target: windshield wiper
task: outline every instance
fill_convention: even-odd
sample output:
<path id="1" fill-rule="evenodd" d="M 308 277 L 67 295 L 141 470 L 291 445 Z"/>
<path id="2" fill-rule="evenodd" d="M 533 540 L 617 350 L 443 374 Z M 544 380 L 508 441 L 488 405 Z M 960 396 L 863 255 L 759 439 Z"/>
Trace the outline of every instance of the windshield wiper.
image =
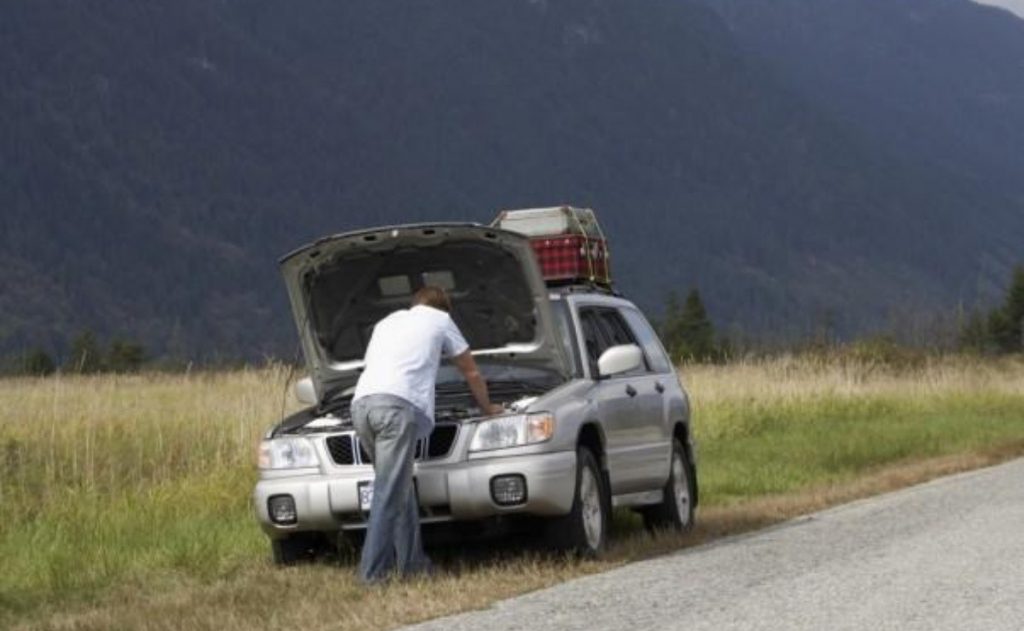
<path id="1" fill-rule="evenodd" d="M 487 380 L 489 385 L 493 384 L 496 386 L 505 386 L 513 388 L 518 388 L 534 390 L 535 389 L 547 389 L 551 386 L 538 381 L 524 380 L 512 380 L 496 379 L 494 380 Z"/>

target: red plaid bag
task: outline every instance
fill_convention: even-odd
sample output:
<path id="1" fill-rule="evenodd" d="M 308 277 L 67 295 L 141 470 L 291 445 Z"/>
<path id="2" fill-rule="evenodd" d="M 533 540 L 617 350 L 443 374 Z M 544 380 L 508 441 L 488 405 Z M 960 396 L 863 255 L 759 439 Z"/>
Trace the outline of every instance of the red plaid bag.
<path id="1" fill-rule="evenodd" d="M 606 240 L 592 210 L 563 206 L 559 207 L 504 211 L 499 214 L 492 225 L 524 234 L 529 237 L 544 278 L 549 284 L 593 283 L 605 286 L 611 286 L 609 251 Z"/>
<path id="2" fill-rule="evenodd" d="M 551 282 L 563 282 L 586 281 L 607 285 L 611 283 L 609 272 L 607 243 L 604 239 L 591 238 L 581 235 L 565 235 L 550 238 L 536 237 L 531 239 L 531 244 L 539 262 L 542 274 L 545 280 Z"/>

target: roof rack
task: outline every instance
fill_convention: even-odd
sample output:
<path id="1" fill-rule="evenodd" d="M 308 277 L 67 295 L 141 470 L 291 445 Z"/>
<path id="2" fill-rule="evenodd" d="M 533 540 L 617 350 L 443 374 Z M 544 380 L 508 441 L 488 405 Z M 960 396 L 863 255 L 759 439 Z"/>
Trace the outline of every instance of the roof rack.
<path id="1" fill-rule="evenodd" d="M 546 284 L 549 290 L 566 293 L 597 293 L 612 296 L 622 296 L 613 287 L 597 283 L 569 283 L 563 284 L 548 281 Z"/>

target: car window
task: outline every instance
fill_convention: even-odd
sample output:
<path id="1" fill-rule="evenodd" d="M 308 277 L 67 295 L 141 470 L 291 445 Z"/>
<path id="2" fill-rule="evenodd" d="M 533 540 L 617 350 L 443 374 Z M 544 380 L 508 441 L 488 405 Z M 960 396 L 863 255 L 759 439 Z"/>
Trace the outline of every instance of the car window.
<path id="1" fill-rule="evenodd" d="M 604 329 L 606 333 L 611 340 L 611 345 L 636 344 L 636 340 L 623 320 L 620 314 L 615 309 L 602 309 L 599 313 L 600 319 L 604 325 Z"/>
<path id="2" fill-rule="evenodd" d="M 586 346 L 586 353 L 592 376 L 596 378 L 598 374 L 598 360 L 603 352 L 613 346 L 628 344 L 635 344 L 642 347 L 616 308 L 606 307 L 580 309 L 580 318 Z M 620 376 L 626 376 L 642 374 L 651 370 L 649 362 L 645 356 L 645 363 L 637 369 Z"/>
<path id="3" fill-rule="evenodd" d="M 607 337 L 601 329 L 595 310 L 591 309 L 581 309 L 579 313 L 585 348 L 585 353 L 590 369 L 591 377 L 596 378 L 598 374 L 598 360 L 601 354 L 608 348 L 609 344 Z"/>
<path id="4" fill-rule="evenodd" d="M 654 372 L 663 373 L 672 371 L 672 366 L 655 332 L 644 317 L 638 310 L 628 308 L 621 311 L 639 344 L 643 350 L 649 367 Z"/>
<path id="5" fill-rule="evenodd" d="M 564 301 L 558 300 L 551 303 L 553 313 L 555 316 L 556 327 L 565 353 L 572 363 L 574 377 L 582 377 L 583 373 L 579 350 L 568 306 Z"/>
<path id="6" fill-rule="evenodd" d="M 611 308 L 603 308 L 597 311 L 598 318 L 604 332 L 610 342 L 608 346 L 626 345 L 630 344 L 640 346 L 630 329 L 617 309 Z M 644 364 L 633 371 L 627 372 L 623 376 L 642 374 L 650 371 L 650 365 L 644 356 Z"/>

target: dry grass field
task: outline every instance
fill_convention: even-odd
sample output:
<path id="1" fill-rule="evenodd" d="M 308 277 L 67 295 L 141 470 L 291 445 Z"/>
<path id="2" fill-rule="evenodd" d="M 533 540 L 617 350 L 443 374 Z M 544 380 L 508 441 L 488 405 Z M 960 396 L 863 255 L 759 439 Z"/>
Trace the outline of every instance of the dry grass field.
<path id="1" fill-rule="evenodd" d="M 269 565 L 267 544 L 250 515 L 249 494 L 254 478 L 255 446 L 263 430 L 296 405 L 286 395 L 287 370 L 277 366 L 226 373 L 45 378 L 0 380 L 0 627 L 43 629 L 379 629 L 485 605 L 501 598 L 729 534 L 755 528 L 836 503 L 1024 454 L 1024 361 L 953 358 L 922 359 L 897 365 L 838 357 L 777 359 L 685 368 L 680 372 L 693 401 L 702 495 L 697 531 L 686 536 L 645 534 L 631 513 L 616 514 L 616 543 L 604 560 L 583 562 L 500 545 L 496 551 L 445 551 L 439 578 L 367 590 L 354 583 L 351 564 L 344 562 L 281 570 Z"/>

